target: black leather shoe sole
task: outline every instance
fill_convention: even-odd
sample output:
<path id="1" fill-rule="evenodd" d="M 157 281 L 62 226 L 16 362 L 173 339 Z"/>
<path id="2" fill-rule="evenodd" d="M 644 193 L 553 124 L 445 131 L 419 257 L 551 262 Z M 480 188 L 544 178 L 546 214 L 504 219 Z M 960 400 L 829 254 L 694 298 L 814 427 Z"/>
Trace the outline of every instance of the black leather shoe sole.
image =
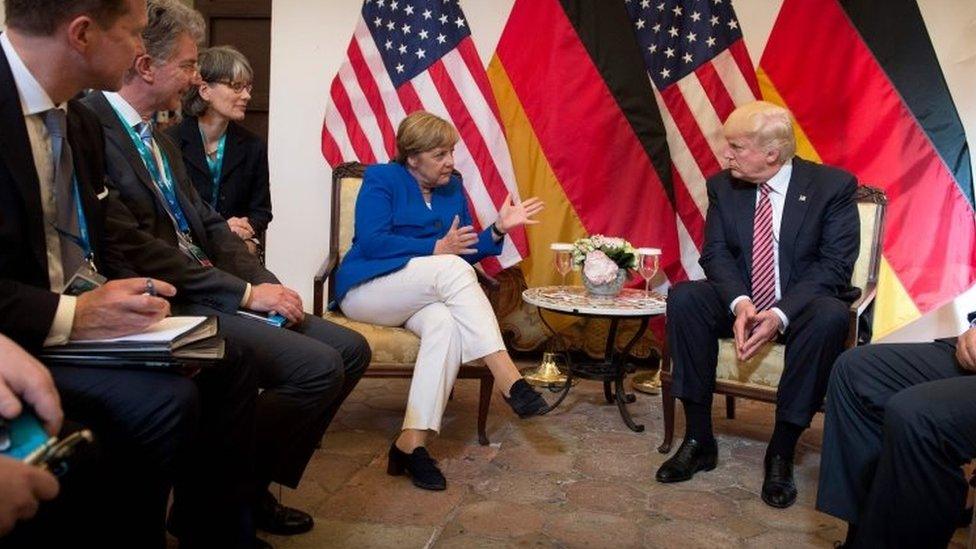
<path id="1" fill-rule="evenodd" d="M 785 501 L 779 501 L 775 500 L 765 492 L 767 491 L 762 489 L 761 496 L 762 501 L 771 507 L 783 509 L 787 508 L 793 505 L 797 499 L 797 495 L 794 489 L 793 494 Z"/>
<path id="2" fill-rule="evenodd" d="M 314 519 L 306 512 L 282 505 L 272 498 L 263 508 L 254 509 L 254 522 L 256 528 L 268 533 L 285 536 L 300 534 L 310 531 L 314 526 Z"/>
<path id="3" fill-rule="evenodd" d="M 264 532 L 276 535 L 287 536 L 301 534 L 308 532 L 314 527 L 314 522 L 309 516 L 307 520 L 296 520 L 285 523 L 277 523 L 270 521 L 256 521 L 256 528 Z"/>
<path id="4" fill-rule="evenodd" d="M 432 491 L 442 491 L 446 489 L 446 484 L 436 484 L 426 483 L 421 481 L 414 477 L 411 477 L 411 481 L 416 487 Z"/>
<path id="5" fill-rule="evenodd" d="M 662 476 L 660 468 L 655 475 L 655 479 L 659 482 L 664 483 L 670 483 L 683 482 L 692 479 L 697 472 L 714 470 L 717 466 L 717 455 L 707 457 L 700 462 L 693 470 L 685 474 L 681 474 Z"/>

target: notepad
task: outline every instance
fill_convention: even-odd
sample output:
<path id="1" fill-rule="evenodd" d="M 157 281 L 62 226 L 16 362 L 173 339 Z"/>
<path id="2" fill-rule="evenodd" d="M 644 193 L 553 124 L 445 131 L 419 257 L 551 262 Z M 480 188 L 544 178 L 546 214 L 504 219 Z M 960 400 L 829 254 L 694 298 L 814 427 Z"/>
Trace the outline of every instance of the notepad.
<path id="1" fill-rule="evenodd" d="M 216 336 L 218 332 L 218 321 L 216 317 L 196 316 L 177 316 L 166 318 L 142 332 L 115 338 L 88 340 L 73 340 L 64 345 L 46 347 L 38 354 L 41 360 L 47 362 L 84 365 L 168 367 L 188 361 L 215 361 L 224 357 L 225 345 L 223 339 Z"/>

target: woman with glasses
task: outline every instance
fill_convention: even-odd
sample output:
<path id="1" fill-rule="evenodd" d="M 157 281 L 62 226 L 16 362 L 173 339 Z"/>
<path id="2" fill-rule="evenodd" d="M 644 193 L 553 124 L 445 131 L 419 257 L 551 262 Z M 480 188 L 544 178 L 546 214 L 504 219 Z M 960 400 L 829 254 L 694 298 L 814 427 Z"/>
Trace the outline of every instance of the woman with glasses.
<path id="1" fill-rule="evenodd" d="M 183 100 L 184 120 L 167 132 L 179 145 L 190 176 L 200 196 L 211 205 L 226 219 L 231 230 L 245 242 L 252 253 L 262 253 L 264 232 L 272 217 L 266 142 L 240 125 L 251 97 L 253 72 L 248 60 L 231 46 L 218 46 L 202 51 L 199 55 L 200 84 L 190 88 Z"/>

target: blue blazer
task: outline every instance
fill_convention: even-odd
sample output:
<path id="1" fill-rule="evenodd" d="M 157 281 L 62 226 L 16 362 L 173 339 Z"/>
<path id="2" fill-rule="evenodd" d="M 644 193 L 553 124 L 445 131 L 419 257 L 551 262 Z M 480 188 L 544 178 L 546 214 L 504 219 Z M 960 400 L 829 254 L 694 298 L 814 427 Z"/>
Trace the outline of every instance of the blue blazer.
<path id="1" fill-rule="evenodd" d="M 436 241 L 447 233 L 456 214 L 460 218 L 459 227 L 471 225 L 471 218 L 460 178 L 454 177 L 444 186 L 433 189 L 430 209 L 425 203 L 417 182 L 402 164 L 393 162 L 386 164 L 372 165 L 366 169 L 363 184 L 357 199 L 355 214 L 355 228 L 353 242 L 335 275 L 335 300 L 329 307 L 336 308 L 350 289 L 371 279 L 402 269 L 411 258 L 432 255 Z M 475 254 L 460 256 L 472 264 L 488 256 L 499 255 L 503 241 L 495 242 L 490 227 L 480 232 Z"/>

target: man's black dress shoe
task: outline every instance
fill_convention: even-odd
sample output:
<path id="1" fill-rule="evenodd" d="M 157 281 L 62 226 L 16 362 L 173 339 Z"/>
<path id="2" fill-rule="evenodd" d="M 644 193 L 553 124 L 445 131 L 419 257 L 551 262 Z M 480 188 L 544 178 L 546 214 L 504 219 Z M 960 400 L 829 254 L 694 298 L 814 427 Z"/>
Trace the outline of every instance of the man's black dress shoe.
<path id="1" fill-rule="evenodd" d="M 522 419 L 540 414 L 548 410 L 549 406 L 539 392 L 538 392 L 523 379 L 518 379 L 510 389 L 510 397 L 502 397 L 516 413 Z"/>
<path id="2" fill-rule="evenodd" d="M 265 492 L 254 510 L 254 516 L 255 526 L 259 529 L 272 534 L 281 535 L 292 535 L 307 532 L 315 525 L 311 516 L 303 511 L 285 506 L 279 503 L 270 492 Z"/>
<path id="3" fill-rule="evenodd" d="M 764 481 L 762 486 L 761 495 L 763 501 L 770 506 L 778 508 L 787 508 L 795 502 L 797 495 L 797 491 L 793 476 L 793 460 L 777 455 L 766 456 L 765 463 Z"/>
<path id="4" fill-rule="evenodd" d="M 410 476 L 414 485 L 423 489 L 439 491 L 446 489 L 446 480 L 433 459 L 424 447 L 415 448 L 409 455 L 402 451 L 393 444 L 389 451 L 387 474 L 395 476 L 406 474 Z"/>
<path id="5" fill-rule="evenodd" d="M 686 481 L 691 479 L 697 471 L 711 471 L 717 466 L 717 445 L 714 441 L 706 445 L 689 438 L 684 440 L 674 455 L 662 464 L 656 473 L 655 477 L 658 482 L 667 483 Z"/>

